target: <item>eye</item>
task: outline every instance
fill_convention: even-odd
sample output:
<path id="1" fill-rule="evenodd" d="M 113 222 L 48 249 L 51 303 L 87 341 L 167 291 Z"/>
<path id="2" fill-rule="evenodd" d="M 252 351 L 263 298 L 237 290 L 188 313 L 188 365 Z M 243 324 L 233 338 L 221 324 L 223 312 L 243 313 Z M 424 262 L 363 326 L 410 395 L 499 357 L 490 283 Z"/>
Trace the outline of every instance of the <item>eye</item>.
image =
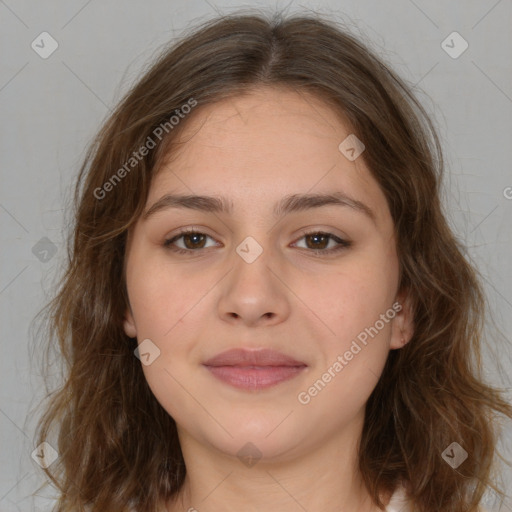
<path id="1" fill-rule="evenodd" d="M 337 252 L 349 247 L 353 244 L 346 240 L 340 238 L 331 233 L 326 232 L 310 231 L 312 232 L 303 233 L 303 235 L 299 240 L 305 239 L 306 245 L 306 249 L 310 249 L 316 254 L 329 254 Z M 335 246 L 328 249 L 327 248 L 330 242 L 335 242 Z"/>
<path id="2" fill-rule="evenodd" d="M 312 231 L 303 234 L 299 240 L 304 239 L 306 244 L 305 249 L 310 249 L 314 254 L 323 255 L 335 253 L 351 246 L 353 243 L 340 238 L 331 233 L 319 231 Z M 208 247 L 205 246 L 207 238 L 214 239 L 208 235 L 193 229 L 188 229 L 182 231 L 172 238 L 165 240 L 163 246 L 179 254 L 189 254 Z M 176 246 L 176 244 L 181 238 L 185 247 Z M 330 243 L 334 243 L 334 247 L 328 248 Z"/>
<path id="3" fill-rule="evenodd" d="M 163 246 L 179 254 L 189 254 L 197 249 L 201 249 L 205 248 L 205 240 L 211 237 L 201 232 L 191 229 L 182 231 L 170 239 L 165 240 Z M 182 238 L 185 245 L 184 249 L 173 244 Z"/>

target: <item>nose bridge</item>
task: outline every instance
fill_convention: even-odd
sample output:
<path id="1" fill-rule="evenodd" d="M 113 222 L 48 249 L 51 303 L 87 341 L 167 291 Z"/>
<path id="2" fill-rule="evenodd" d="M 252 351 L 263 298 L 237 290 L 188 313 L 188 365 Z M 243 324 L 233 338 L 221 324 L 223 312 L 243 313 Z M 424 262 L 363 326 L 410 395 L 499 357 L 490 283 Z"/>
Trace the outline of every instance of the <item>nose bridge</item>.
<path id="1" fill-rule="evenodd" d="M 272 251 L 268 246 L 264 247 L 254 237 L 246 237 L 236 248 L 229 263 L 232 269 L 224 283 L 224 287 L 219 303 L 219 313 L 224 319 L 231 318 L 236 318 L 249 324 L 253 324 L 264 319 L 278 321 L 287 315 L 288 307 L 288 301 L 281 282 L 276 276 L 275 271 L 272 267 Z"/>
<path id="2" fill-rule="evenodd" d="M 262 297 L 270 292 L 274 287 L 274 282 L 275 278 L 269 268 L 271 264 L 270 260 L 271 250 L 266 243 L 264 247 L 252 237 L 246 237 L 236 248 L 232 263 L 233 267 L 233 272 L 231 278 L 231 283 L 232 292 L 240 293 L 248 298 L 254 296 L 253 300 L 258 297 Z"/>

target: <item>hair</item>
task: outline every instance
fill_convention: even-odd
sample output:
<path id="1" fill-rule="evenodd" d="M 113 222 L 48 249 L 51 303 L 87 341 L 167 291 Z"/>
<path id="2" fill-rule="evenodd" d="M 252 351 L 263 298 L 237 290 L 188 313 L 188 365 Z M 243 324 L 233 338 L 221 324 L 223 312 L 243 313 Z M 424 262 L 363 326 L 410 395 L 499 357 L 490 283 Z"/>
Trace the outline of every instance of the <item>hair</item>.
<path id="1" fill-rule="evenodd" d="M 123 318 L 129 305 L 124 272 L 126 239 L 144 209 L 152 179 L 165 160 L 179 151 L 178 135 L 201 107 L 263 87 L 278 87 L 316 96 L 334 109 L 366 147 L 361 157 L 384 192 L 394 222 L 400 270 L 399 289 L 409 291 L 414 323 L 414 336 L 404 348 L 390 351 L 382 374 L 367 403 L 359 453 L 359 469 L 374 503 L 383 509 L 380 492 L 394 492 L 404 481 L 416 511 L 460 512 L 476 510 L 488 485 L 503 495 L 495 483 L 493 470 L 499 436 L 496 426 L 499 413 L 512 419 L 512 408 L 499 390 L 483 382 L 481 355 L 486 303 L 479 277 L 447 223 L 440 198 L 444 164 L 439 139 L 432 121 L 414 94 L 413 89 L 354 35 L 318 15 L 249 14 L 240 12 L 206 21 L 162 52 L 120 102 L 89 147 L 74 189 L 73 227 L 68 240 L 67 264 L 52 300 L 46 306 L 48 349 L 55 342 L 66 372 L 65 379 L 50 396 L 37 426 L 37 444 L 49 440 L 52 429 L 57 428 L 58 459 L 44 471 L 60 492 L 56 512 L 83 510 L 156 512 L 158 505 L 179 493 L 186 473 L 175 422 L 152 394 L 134 351 L 138 342 L 124 333 Z M 455 440 L 470 454 L 456 471 L 442 459 L 441 453 Z M 154 150 L 139 151 L 150 139 L 156 144 Z M 170 128 L 169 119 L 176 114 L 182 121 Z M 186 105 L 198 105 L 188 117 L 184 115 Z M 165 125 L 165 137 L 154 136 Z"/>

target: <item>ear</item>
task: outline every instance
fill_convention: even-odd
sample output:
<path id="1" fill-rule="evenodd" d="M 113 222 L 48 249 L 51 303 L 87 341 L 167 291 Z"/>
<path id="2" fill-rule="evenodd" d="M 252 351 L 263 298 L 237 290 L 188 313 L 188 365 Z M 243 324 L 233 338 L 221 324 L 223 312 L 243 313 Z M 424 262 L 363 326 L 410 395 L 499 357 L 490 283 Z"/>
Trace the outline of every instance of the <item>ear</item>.
<path id="1" fill-rule="evenodd" d="M 392 319 L 391 338 L 390 349 L 400 349 L 408 343 L 414 334 L 414 318 L 413 303 L 410 291 L 405 289 L 398 293 L 392 308 L 396 312 L 396 316 Z"/>
<path id="2" fill-rule="evenodd" d="M 135 338 L 137 334 L 135 323 L 132 312 L 131 313 L 131 308 L 129 307 L 125 314 L 125 317 L 123 323 L 124 330 L 127 336 L 131 338 Z"/>

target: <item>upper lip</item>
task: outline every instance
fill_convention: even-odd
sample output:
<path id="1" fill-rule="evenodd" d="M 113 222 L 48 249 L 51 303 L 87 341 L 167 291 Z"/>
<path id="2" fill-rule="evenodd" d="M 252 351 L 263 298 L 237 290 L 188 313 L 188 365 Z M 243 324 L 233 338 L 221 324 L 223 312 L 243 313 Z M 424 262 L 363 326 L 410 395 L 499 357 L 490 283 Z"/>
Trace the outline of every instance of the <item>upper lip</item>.
<path id="1" fill-rule="evenodd" d="M 207 360 L 203 365 L 210 366 L 289 366 L 293 367 L 302 366 L 307 366 L 304 362 L 298 361 L 290 357 L 275 350 L 270 349 L 250 350 L 242 348 L 238 348 L 225 351 Z"/>

